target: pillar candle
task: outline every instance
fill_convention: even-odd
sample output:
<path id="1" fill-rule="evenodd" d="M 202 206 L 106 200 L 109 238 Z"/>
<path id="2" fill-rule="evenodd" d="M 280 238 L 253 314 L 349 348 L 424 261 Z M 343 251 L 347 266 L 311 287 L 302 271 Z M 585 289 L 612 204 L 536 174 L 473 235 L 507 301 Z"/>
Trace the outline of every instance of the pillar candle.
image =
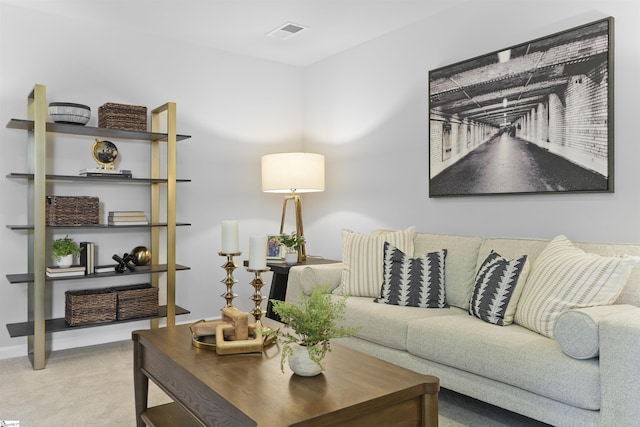
<path id="1" fill-rule="evenodd" d="M 238 221 L 234 220 L 226 220 L 222 222 L 222 248 L 221 252 L 226 254 L 239 253 L 239 242 L 238 225 Z"/>
<path id="2" fill-rule="evenodd" d="M 266 269 L 267 236 L 253 236 L 250 238 L 249 263 L 249 268 L 253 270 L 261 270 Z"/>

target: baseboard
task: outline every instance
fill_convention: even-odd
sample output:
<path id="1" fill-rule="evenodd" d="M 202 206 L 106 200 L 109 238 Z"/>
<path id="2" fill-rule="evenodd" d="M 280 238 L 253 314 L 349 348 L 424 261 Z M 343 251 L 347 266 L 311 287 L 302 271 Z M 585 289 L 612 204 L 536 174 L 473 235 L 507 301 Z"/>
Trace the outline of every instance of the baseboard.
<path id="1" fill-rule="evenodd" d="M 9 359 L 27 355 L 27 345 L 26 343 L 22 345 L 9 346 L 0 348 L 0 360 Z"/>
<path id="2" fill-rule="evenodd" d="M 72 330 L 53 334 L 51 341 L 51 350 L 56 351 L 102 344 L 120 341 L 130 340 L 132 332 L 139 329 L 149 329 L 149 320 L 142 320 L 138 322 L 122 324 L 106 325 L 95 328 L 83 328 L 76 331 Z M 20 345 L 0 347 L 0 360 L 26 356 L 28 351 L 26 338 L 24 343 Z M 193 323 L 193 320 L 189 320 L 176 323 L 180 325 Z M 165 319 L 160 319 L 160 327 L 166 326 Z M 219 320 L 220 317 L 209 319 L 204 320 Z M 97 332 L 92 334 L 88 331 Z"/>

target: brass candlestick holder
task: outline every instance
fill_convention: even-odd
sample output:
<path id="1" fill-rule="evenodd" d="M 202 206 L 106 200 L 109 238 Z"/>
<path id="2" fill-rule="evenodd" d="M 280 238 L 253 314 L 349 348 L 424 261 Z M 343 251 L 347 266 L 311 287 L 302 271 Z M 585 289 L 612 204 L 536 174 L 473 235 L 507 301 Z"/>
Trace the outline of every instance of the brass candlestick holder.
<path id="1" fill-rule="evenodd" d="M 254 278 L 251 282 L 251 284 L 254 288 L 254 293 L 251 298 L 255 306 L 249 313 L 253 315 L 257 324 L 258 324 L 262 332 L 262 336 L 264 337 L 263 345 L 269 345 L 275 342 L 276 336 L 272 332 L 271 328 L 265 327 L 261 320 L 265 312 L 261 307 L 262 302 L 265 298 L 261 293 L 261 289 L 265 284 L 261 276 L 262 273 L 270 271 L 269 266 L 264 269 L 255 269 L 247 268 L 248 272 L 254 273 Z"/>
<path id="2" fill-rule="evenodd" d="M 226 285 L 226 292 L 221 295 L 226 301 L 226 307 L 233 307 L 232 301 L 237 295 L 232 291 L 233 286 L 237 281 L 233 276 L 233 272 L 237 267 L 234 262 L 233 257 L 241 255 L 241 252 L 231 253 L 217 252 L 221 256 L 225 256 L 227 259 L 225 263 L 222 267 L 226 272 L 226 276 L 221 282 Z"/>

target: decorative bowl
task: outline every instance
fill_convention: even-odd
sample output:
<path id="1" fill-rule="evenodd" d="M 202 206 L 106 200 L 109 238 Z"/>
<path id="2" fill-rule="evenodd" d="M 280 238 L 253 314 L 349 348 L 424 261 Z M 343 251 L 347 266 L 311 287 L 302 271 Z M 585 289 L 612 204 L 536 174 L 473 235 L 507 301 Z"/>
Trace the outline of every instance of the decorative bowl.
<path id="1" fill-rule="evenodd" d="M 64 123 L 81 125 L 85 125 L 89 120 L 91 113 L 90 107 L 80 104 L 61 102 L 53 102 L 49 104 L 48 110 L 49 114 L 56 123 Z"/>

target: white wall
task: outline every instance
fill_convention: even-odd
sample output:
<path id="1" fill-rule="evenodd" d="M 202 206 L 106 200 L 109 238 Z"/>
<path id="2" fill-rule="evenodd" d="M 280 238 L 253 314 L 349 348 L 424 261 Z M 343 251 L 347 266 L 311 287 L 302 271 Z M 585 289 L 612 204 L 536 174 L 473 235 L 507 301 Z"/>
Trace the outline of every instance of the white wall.
<path id="1" fill-rule="evenodd" d="M 221 219 L 240 219 L 242 249 L 247 255 L 249 235 L 277 232 L 282 199 L 260 192 L 260 155 L 302 148 L 327 155 L 327 191 L 304 195 L 304 215 L 309 254 L 340 258 L 340 229 L 345 228 L 365 232 L 381 227 L 395 228 L 415 225 L 419 231 L 473 235 L 540 237 L 546 239 L 562 232 L 574 240 L 637 242 L 640 236 L 636 221 L 640 203 L 637 189 L 639 148 L 635 123 L 640 89 L 636 83 L 640 70 L 640 8 L 636 0 L 576 1 L 474 1 L 302 69 L 145 37 L 50 16 L 0 4 L 0 137 L 4 154 L 0 158 L 0 225 L 26 222 L 25 184 L 3 178 L 7 173 L 26 170 L 25 133 L 2 127 L 11 117 L 25 118 L 25 98 L 35 82 L 47 85 L 49 100 L 86 103 L 95 111 L 105 102 L 121 102 L 154 107 L 170 100 L 178 104 L 178 132 L 194 136 L 179 146 L 178 174 L 194 182 L 178 186 L 178 220 L 192 222 L 193 227 L 178 230 L 178 262 L 192 266 L 192 271 L 178 273 L 178 303 L 193 311 L 186 321 L 215 316 L 222 305 L 222 258 L 218 256 Z M 609 16 L 616 17 L 615 58 L 615 194 L 538 195 L 428 199 L 427 74 L 429 70 Z M 26 285 L 9 285 L 3 275 L 25 271 L 26 235 L 0 226 L 0 357 L 25 355 L 25 338 L 10 339 L 3 324 L 26 321 Z M 54 334 L 54 349 L 130 338 L 129 331 L 147 323 L 104 327 Z M 71 172 L 88 165 L 90 140 L 80 149 L 65 141 L 57 159 L 66 158 L 60 167 Z M 249 276 L 242 268 L 236 270 L 237 307 L 251 310 Z M 98 243 L 109 252 L 130 250 L 131 241 L 120 245 L 118 236 L 99 235 Z M 127 206 L 136 196 L 124 200 L 116 190 L 104 189 L 105 204 Z M 54 316 L 63 316 L 63 284 L 55 283 Z M 74 41 L 67 47 L 52 44 L 51 34 Z M 124 156 L 140 148 L 124 141 L 119 146 Z M 138 171 L 147 167 L 130 156 L 127 160 Z M 80 281 L 73 288 L 93 287 L 97 284 Z M 62 186 L 59 191 L 76 191 Z"/>
<path id="2" fill-rule="evenodd" d="M 178 227 L 177 260 L 193 269 L 177 273 L 178 304 L 193 311 L 191 316 L 177 318 L 182 322 L 217 316 L 225 301 L 220 296 L 224 290 L 223 258 L 218 255 L 220 248 L 220 222 L 224 219 L 239 219 L 241 249 L 248 258 L 249 235 L 278 232 L 281 198 L 260 191 L 260 156 L 267 153 L 300 149 L 302 118 L 302 72 L 298 68 L 161 40 L 151 40 L 135 33 L 120 34 L 117 27 L 99 28 L 92 24 L 50 16 L 0 4 L 0 139 L 3 151 L 0 160 L 0 336 L 0 357 L 26 355 L 26 338 L 10 338 L 4 324 L 27 321 L 26 284 L 8 284 L 5 274 L 26 272 L 27 233 L 7 230 L 4 225 L 26 223 L 26 183 L 4 178 L 9 172 L 27 172 L 26 144 L 27 132 L 4 128 L 10 118 L 26 118 L 26 98 L 35 83 L 47 85 L 48 101 L 78 102 L 91 106 L 93 115 L 90 125 L 97 126 L 97 108 L 105 102 L 117 102 L 155 107 L 169 101 L 177 103 L 179 133 L 192 135 L 191 139 L 178 143 L 178 177 L 192 179 L 192 184 L 178 184 L 178 221 L 192 223 L 191 228 Z M 99 195 L 105 211 L 119 209 L 145 209 L 148 205 L 148 192 L 135 186 L 99 187 L 56 184 L 52 191 L 58 195 Z M 50 163 L 56 172 L 74 174 L 80 169 L 94 164 L 89 151 L 94 138 L 71 138 L 58 135 L 50 148 L 55 151 L 56 161 Z M 148 321 L 53 334 L 53 349 L 130 338 L 130 330 L 148 326 Z M 146 234 L 71 232 L 74 237 L 89 239 L 97 243 L 102 264 L 108 262 L 112 254 L 128 252 L 137 244 L 148 242 Z M 121 166 L 142 177 L 148 169 L 147 143 L 115 140 L 122 158 Z M 57 282 L 51 286 L 54 293 L 51 311 L 54 317 L 64 317 L 64 290 L 116 286 L 115 280 L 102 279 L 98 282 L 77 281 Z M 238 282 L 234 288 L 239 295 L 233 304 L 246 311 L 253 309 L 251 277 L 242 267 L 234 272 Z M 139 283 L 142 277 L 134 276 L 128 282 Z M 53 43 L 53 35 L 66 43 Z"/>
<path id="3" fill-rule="evenodd" d="M 640 65 L 640 4 L 635 1 L 484 1 L 473 1 L 330 58 L 305 69 L 306 105 L 305 150 L 325 153 L 327 163 L 326 191 L 305 199 L 305 230 L 312 253 L 320 253 L 328 257 L 340 257 L 340 228 L 364 232 L 380 227 L 399 228 L 415 225 L 419 231 L 470 235 L 550 238 L 561 233 L 575 240 L 638 242 L 640 234 L 637 220 L 640 204 L 638 159 L 640 155 L 637 125 Z M 570 194 L 493 196 L 428 199 L 428 99 L 427 78 L 429 70 L 594 21 L 609 16 L 615 16 L 615 194 Z"/>

